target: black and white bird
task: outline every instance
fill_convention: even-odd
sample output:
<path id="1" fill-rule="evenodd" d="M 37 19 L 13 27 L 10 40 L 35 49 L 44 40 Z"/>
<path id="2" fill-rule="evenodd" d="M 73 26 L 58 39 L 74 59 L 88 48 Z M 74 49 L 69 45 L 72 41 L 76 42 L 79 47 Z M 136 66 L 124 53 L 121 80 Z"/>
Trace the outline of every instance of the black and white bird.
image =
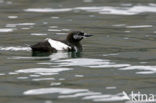
<path id="1" fill-rule="evenodd" d="M 49 38 L 48 38 L 43 41 L 38 43 L 31 46 L 32 52 L 44 52 L 53 53 L 59 51 L 73 51 L 77 52 L 82 51 L 82 46 L 80 42 L 83 38 L 89 37 L 93 35 L 89 34 L 79 31 L 72 31 L 74 32 L 70 32 L 67 36 L 65 40 L 60 41 Z"/>

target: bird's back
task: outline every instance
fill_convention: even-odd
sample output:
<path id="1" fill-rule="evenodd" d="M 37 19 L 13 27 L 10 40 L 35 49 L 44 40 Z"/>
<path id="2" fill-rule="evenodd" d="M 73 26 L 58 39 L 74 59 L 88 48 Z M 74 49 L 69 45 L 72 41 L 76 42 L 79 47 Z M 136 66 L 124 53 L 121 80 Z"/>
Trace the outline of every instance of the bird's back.
<path id="1" fill-rule="evenodd" d="M 71 49 L 69 48 L 71 47 L 66 44 L 62 42 L 48 38 L 43 41 L 31 46 L 33 52 L 37 51 L 40 52 L 55 52 L 65 50 Z"/>

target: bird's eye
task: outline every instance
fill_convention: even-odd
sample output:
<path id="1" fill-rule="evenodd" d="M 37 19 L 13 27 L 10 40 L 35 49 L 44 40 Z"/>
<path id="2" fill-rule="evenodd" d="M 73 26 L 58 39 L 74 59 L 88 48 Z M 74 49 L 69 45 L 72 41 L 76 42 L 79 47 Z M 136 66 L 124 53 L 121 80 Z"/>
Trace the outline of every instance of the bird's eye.
<path id="1" fill-rule="evenodd" d="M 84 36 L 84 33 L 83 33 L 80 35 Z"/>

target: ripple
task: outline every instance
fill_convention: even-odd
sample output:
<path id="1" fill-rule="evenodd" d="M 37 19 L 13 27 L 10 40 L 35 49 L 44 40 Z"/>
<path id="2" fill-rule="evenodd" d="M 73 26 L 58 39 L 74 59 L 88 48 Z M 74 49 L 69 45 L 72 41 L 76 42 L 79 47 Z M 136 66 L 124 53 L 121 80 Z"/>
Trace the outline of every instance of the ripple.
<path id="1" fill-rule="evenodd" d="M 23 30 L 28 30 L 32 28 L 23 27 L 25 28 L 20 28 Z"/>
<path id="2" fill-rule="evenodd" d="M 18 16 L 8 16 L 9 19 L 14 19 L 18 18 Z"/>
<path id="3" fill-rule="evenodd" d="M 44 36 L 48 34 L 38 33 L 31 33 L 31 35 L 36 36 Z"/>
<path id="4" fill-rule="evenodd" d="M 83 7 L 67 8 L 56 9 L 50 8 L 29 8 L 24 10 L 24 11 L 29 12 L 66 12 L 78 10 L 82 10 L 88 12 L 96 12 L 100 14 L 106 14 L 121 15 L 134 15 L 146 12 L 151 12 L 156 13 L 156 6 L 154 5 L 137 5 L 135 6 L 128 7 L 126 6 L 117 7 L 107 6 L 99 6 L 87 7 Z"/>
<path id="5" fill-rule="evenodd" d="M 147 66 L 140 65 L 136 66 L 131 66 L 118 69 L 121 70 L 143 70 L 145 71 L 135 72 L 138 74 L 151 74 L 156 73 L 156 66 Z"/>
<path id="6" fill-rule="evenodd" d="M 58 35 L 67 35 L 67 33 L 55 33 Z"/>
<path id="7" fill-rule="evenodd" d="M 37 79 L 32 79 L 32 81 L 40 81 L 51 80 L 55 80 L 55 78 L 35 78 Z"/>
<path id="8" fill-rule="evenodd" d="M 59 60 L 55 62 L 57 62 L 59 66 L 79 66 L 93 68 L 118 68 L 120 70 L 141 70 L 135 73 L 137 74 L 151 74 L 156 73 L 156 66 L 140 65 L 123 64 L 119 64 L 106 59 L 107 60 L 97 59 L 81 58 L 77 59 L 73 59 Z"/>
<path id="9" fill-rule="evenodd" d="M 73 76 L 77 77 L 84 77 L 84 75 L 80 75 L 77 74 Z"/>
<path id="10" fill-rule="evenodd" d="M 28 75 L 31 77 L 40 77 L 40 75 Z"/>
<path id="11" fill-rule="evenodd" d="M 30 90 L 24 92 L 24 95 L 37 95 L 44 94 L 55 93 L 66 94 L 70 94 L 80 92 L 84 92 L 89 90 L 85 89 L 77 89 L 63 88 L 42 88 L 38 89 L 34 89 Z"/>
<path id="12" fill-rule="evenodd" d="M 23 11 L 30 12 L 64 12 L 71 11 L 73 9 L 67 8 L 60 9 L 46 8 L 28 8 L 30 9 L 26 9 Z"/>
<path id="13" fill-rule="evenodd" d="M 49 85 L 54 86 L 62 85 L 61 84 L 61 82 L 53 82 Z"/>
<path id="14" fill-rule="evenodd" d="M 153 26 L 151 25 L 137 25 L 133 26 L 126 26 L 126 28 L 149 28 Z"/>
<path id="15" fill-rule="evenodd" d="M 23 26 L 32 26 L 36 24 L 34 23 L 18 23 L 14 24 L 6 24 L 6 27 L 10 27 Z"/>
<path id="16" fill-rule="evenodd" d="M 115 24 L 111 26 L 118 27 L 123 27 L 127 25 L 125 24 Z"/>
<path id="17" fill-rule="evenodd" d="M 10 32 L 14 31 L 14 29 L 8 28 L 0 28 L 0 32 Z"/>
<path id="18" fill-rule="evenodd" d="M 112 89 L 116 89 L 118 87 L 113 86 L 111 87 L 107 87 L 105 88 L 109 90 Z"/>
<path id="19" fill-rule="evenodd" d="M 19 23 L 15 25 L 24 25 L 24 26 L 28 25 L 31 26 L 36 24 L 34 23 Z"/>
<path id="20" fill-rule="evenodd" d="M 34 89 L 28 90 L 23 93 L 25 95 L 35 95 L 52 94 L 56 93 L 59 94 L 58 98 L 75 98 L 80 97 L 84 100 L 102 101 L 104 102 L 113 101 L 122 101 L 129 100 L 129 99 L 128 95 L 123 92 L 124 93 L 118 93 L 114 95 L 112 94 L 113 95 L 109 94 L 103 94 L 99 92 L 96 92 L 90 91 L 87 89 L 77 89 L 73 88 L 75 89 L 69 88 L 41 88 L 37 89 Z"/>
<path id="21" fill-rule="evenodd" d="M 132 5 L 131 3 L 122 3 L 121 6 L 127 6 L 125 7 L 129 6 L 133 6 Z"/>
<path id="22" fill-rule="evenodd" d="M 56 61 L 59 62 L 59 66 L 81 66 L 93 68 L 110 68 L 114 67 L 112 68 L 117 67 L 126 67 L 131 65 L 129 64 L 117 64 L 113 62 L 110 62 L 112 61 L 105 59 L 106 60 L 99 59 L 95 59 L 85 58 L 82 58 L 78 59 L 72 59 L 60 60 Z"/>
<path id="23" fill-rule="evenodd" d="M 88 3 L 93 2 L 93 0 L 83 0 L 83 2 Z"/>
<path id="24" fill-rule="evenodd" d="M 109 56 L 120 55 L 117 53 L 114 53 L 110 54 L 105 54 L 102 56 Z"/>
<path id="25" fill-rule="evenodd" d="M 60 60 L 58 61 L 61 67 L 62 66 L 85 66 L 96 65 L 105 64 L 109 64 L 110 60 L 95 59 L 87 58 L 79 58 L 77 59 L 72 59 Z"/>
<path id="26" fill-rule="evenodd" d="M 15 56 L 7 58 L 10 59 L 29 59 L 27 60 L 31 59 L 29 60 L 34 59 L 49 59 L 49 57 L 30 57 L 18 56 Z"/>
<path id="27" fill-rule="evenodd" d="M 11 75 L 15 75 L 19 73 L 11 72 L 10 72 L 7 74 Z"/>
<path id="28" fill-rule="evenodd" d="M 13 28 L 17 26 L 14 24 L 6 24 L 5 28 L 6 27 Z"/>
<path id="29" fill-rule="evenodd" d="M 48 31 L 59 31 L 59 32 L 63 30 L 55 29 L 48 29 Z"/>
<path id="30" fill-rule="evenodd" d="M 43 103 L 54 103 L 52 101 L 48 100 L 47 100 Z"/>
<path id="31" fill-rule="evenodd" d="M 0 50 L 3 51 L 30 51 L 32 49 L 29 47 L 24 47 L 19 46 L 15 47 L 0 47 Z"/>
<path id="32" fill-rule="evenodd" d="M 58 26 L 49 26 L 49 28 L 58 28 Z"/>
<path id="33" fill-rule="evenodd" d="M 39 57 L 25 56 L 14 56 L 7 58 L 10 59 L 29 59 L 27 60 L 36 59 L 46 59 L 52 61 L 61 59 L 66 58 L 70 57 L 69 56 L 67 52 L 56 52 L 58 53 L 54 53 L 49 56 Z M 37 63 L 40 64 L 49 64 L 49 65 L 54 63 L 48 62 L 43 62 L 41 63 Z"/>
<path id="34" fill-rule="evenodd" d="M 101 101 L 106 102 L 118 101 L 122 101 L 129 100 L 129 97 L 123 93 L 119 93 L 115 95 L 106 94 L 108 95 L 99 95 L 87 96 L 82 99 L 86 99 L 84 100 L 88 99 L 87 100 L 89 99 L 93 99 L 93 101 L 100 102 L 100 101 L 103 102 Z"/>
<path id="35" fill-rule="evenodd" d="M 94 92 L 86 91 L 88 92 L 78 93 L 71 95 L 62 95 L 58 97 L 60 98 L 73 98 L 85 96 L 96 95 L 101 95 L 101 93 L 99 92 Z"/>
<path id="36" fill-rule="evenodd" d="M 63 57 L 60 54 L 60 57 L 56 56 L 58 55 L 55 56 L 54 55 L 52 56 L 51 57 L 52 59 L 50 60 L 56 60 L 52 62 L 38 63 L 39 64 L 51 65 L 56 64 L 57 66 L 55 67 L 67 67 L 65 66 L 69 67 L 72 66 L 70 67 L 77 66 L 83 67 L 96 68 L 117 68 L 119 70 L 142 70 L 138 72 L 135 73 L 138 74 L 151 74 L 156 73 L 156 66 L 141 65 L 137 65 L 125 64 L 124 63 L 122 64 L 116 63 L 111 61 L 107 59 L 100 59 L 84 58 L 69 59 L 61 60 L 58 59 L 62 58 L 67 58 L 65 57 L 64 56 L 63 54 Z M 111 56 L 117 55 L 119 54 L 115 54 L 105 55 L 104 53 L 104 56 Z M 77 75 L 76 73 L 75 77 L 83 77 L 83 75 Z M 56 57 L 57 57 L 59 58 L 55 58 Z M 54 57 L 53 59 L 53 57 L 54 56 Z"/>
<path id="37" fill-rule="evenodd" d="M 0 73 L 0 76 L 4 76 L 6 74 L 4 73 Z"/>
<path id="38" fill-rule="evenodd" d="M 97 12 L 101 14 L 106 14 L 121 15 L 135 15 L 141 13 L 147 12 L 151 12 L 155 13 L 156 11 L 156 6 L 152 6 L 148 5 L 150 6 L 136 5 L 138 6 L 126 7 L 113 7 L 109 6 L 99 7 L 78 7 L 74 9 L 76 9 L 83 10 L 89 12 Z"/>
<path id="39" fill-rule="evenodd" d="M 17 73 L 32 73 L 42 75 L 55 75 L 59 73 L 60 72 L 72 70 L 71 68 L 30 68 L 28 69 L 23 69 L 15 71 Z"/>
<path id="40" fill-rule="evenodd" d="M 54 17 L 56 16 L 50 18 L 54 19 L 59 19 L 59 17 Z"/>
<path id="41" fill-rule="evenodd" d="M 28 77 L 17 77 L 17 79 L 28 79 Z"/>
<path id="42" fill-rule="evenodd" d="M 72 29 L 62 29 L 62 31 L 70 31 Z"/>

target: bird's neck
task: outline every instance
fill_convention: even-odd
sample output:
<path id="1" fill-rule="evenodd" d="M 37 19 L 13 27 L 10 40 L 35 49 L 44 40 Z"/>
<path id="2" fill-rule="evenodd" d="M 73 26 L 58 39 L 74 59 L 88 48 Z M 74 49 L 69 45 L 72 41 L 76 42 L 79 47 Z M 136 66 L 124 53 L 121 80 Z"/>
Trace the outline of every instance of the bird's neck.
<path id="1" fill-rule="evenodd" d="M 71 46 L 78 46 L 82 44 L 79 42 L 67 41 L 67 44 Z"/>
<path id="2" fill-rule="evenodd" d="M 82 51 L 82 46 L 80 42 L 79 40 L 79 42 L 67 41 L 66 44 L 72 47 L 71 48 L 71 49 L 77 52 L 78 51 Z"/>

